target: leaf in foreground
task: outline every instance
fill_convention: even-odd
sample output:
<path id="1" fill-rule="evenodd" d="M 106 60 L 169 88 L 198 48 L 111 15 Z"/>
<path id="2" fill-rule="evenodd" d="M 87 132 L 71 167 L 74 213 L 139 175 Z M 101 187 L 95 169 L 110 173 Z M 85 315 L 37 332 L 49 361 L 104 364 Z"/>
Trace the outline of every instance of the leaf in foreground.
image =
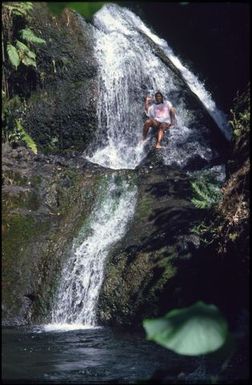
<path id="1" fill-rule="evenodd" d="M 208 305 L 200 301 L 187 308 L 170 310 L 164 317 L 156 319 L 147 319 L 143 321 L 143 325 L 146 332 L 148 340 L 152 340 L 161 345 L 179 354 L 194 356 L 210 353 L 215 351 L 222 347 L 228 336 L 228 329 L 226 320 L 222 316 L 216 305 Z"/>

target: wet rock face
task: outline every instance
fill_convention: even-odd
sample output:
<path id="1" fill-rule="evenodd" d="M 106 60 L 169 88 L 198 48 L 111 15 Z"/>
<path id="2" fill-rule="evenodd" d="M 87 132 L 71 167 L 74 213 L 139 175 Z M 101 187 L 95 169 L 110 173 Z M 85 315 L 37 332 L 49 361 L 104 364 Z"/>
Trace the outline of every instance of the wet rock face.
<path id="1" fill-rule="evenodd" d="M 46 40 L 46 45 L 36 48 L 38 68 L 36 78 L 36 84 L 28 100 L 23 116 L 24 126 L 43 152 L 56 152 L 69 149 L 83 151 L 91 140 L 96 130 L 97 123 L 96 118 L 97 84 L 96 78 L 97 70 L 97 64 L 93 52 L 93 41 L 92 26 L 86 23 L 79 15 L 72 11 L 66 9 L 59 17 L 55 17 L 49 13 L 45 5 L 38 3 L 34 7 L 34 13 L 31 23 L 31 28 L 35 31 L 40 31 L 39 36 Z"/>
<path id="2" fill-rule="evenodd" d="M 3 307 L 2 320 L 5 325 L 15 325 L 45 322 L 49 314 L 62 265 L 69 252 L 73 238 L 90 212 L 96 199 L 97 187 L 102 176 L 97 167 L 88 167 L 84 160 L 73 156 L 66 158 L 55 156 L 35 155 L 24 147 L 12 149 L 6 143 L 3 147 L 2 167 L 3 171 L 3 179 L 2 231 L 3 235 L 2 258 L 2 303 Z"/>
<path id="3" fill-rule="evenodd" d="M 98 314 L 100 322 L 111 325 L 139 326 L 144 317 L 161 315 L 173 306 L 183 306 L 197 298 L 195 275 L 197 267 L 193 261 L 193 255 L 199 244 L 199 237 L 192 235 L 191 230 L 195 223 L 200 220 L 201 212 L 192 206 L 190 199 L 191 193 L 190 181 L 185 174 L 167 167 L 152 169 L 145 167 L 138 169 L 139 183 L 138 201 L 134 218 L 124 238 L 114 247 L 107 261 L 106 272 L 99 300 Z"/>

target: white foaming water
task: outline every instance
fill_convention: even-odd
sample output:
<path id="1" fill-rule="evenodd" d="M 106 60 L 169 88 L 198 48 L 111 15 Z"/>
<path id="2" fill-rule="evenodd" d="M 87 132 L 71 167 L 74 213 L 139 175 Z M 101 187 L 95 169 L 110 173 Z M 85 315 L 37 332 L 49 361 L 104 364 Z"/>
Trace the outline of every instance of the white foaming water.
<path id="1" fill-rule="evenodd" d="M 83 328 L 93 328 L 96 324 L 96 309 L 100 288 L 102 284 L 104 267 L 105 260 L 112 245 L 120 239 L 126 230 L 127 223 L 133 217 L 135 206 L 137 189 L 125 181 L 120 181 L 118 186 L 114 176 L 107 181 L 107 187 L 101 191 L 101 199 L 96 205 L 91 215 L 89 225 L 85 224 L 81 231 L 72 248 L 72 252 L 63 270 L 60 284 L 52 313 L 52 323 L 44 326 L 45 331 L 56 330 L 71 330 Z"/>
<path id="2" fill-rule="evenodd" d="M 66 332 L 76 330 L 98 329 L 100 329 L 103 327 L 99 326 L 86 325 L 79 323 L 75 323 L 71 324 L 67 323 L 52 323 L 46 325 L 40 326 L 36 328 L 34 328 L 34 332 L 40 333 L 43 332 L 57 332 L 55 331 L 62 332 Z"/>
<path id="3" fill-rule="evenodd" d="M 154 54 L 150 45 L 142 35 L 143 33 L 153 40 L 178 69 L 192 91 L 197 95 L 225 135 L 229 136 L 226 119 L 222 112 L 218 110 L 210 95 L 205 89 L 203 85 L 180 61 L 173 53 L 167 42 L 155 35 L 144 24 L 139 17 L 129 10 L 110 3 L 98 11 L 94 17 L 95 52 L 99 66 L 99 80 L 98 121 L 99 131 L 96 151 L 86 157 L 92 162 L 114 169 L 129 168 L 134 169 L 146 155 L 145 149 L 141 143 L 143 126 L 143 122 L 146 117 L 143 111 L 143 99 L 148 90 L 159 90 L 172 101 L 177 111 L 178 126 L 170 131 L 169 142 L 164 151 L 164 159 L 166 164 L 176 163 L 183 166 L 190 155 L 195 154 L 201 154 L 207 161 L 213 155 L 206 143 L 200 143 L 197 137 L 197 133 L 193 126 L 193 118 L 184 106 L 184 102 L 182 98 L 171 100 L 169 95 L 177 90 L 176 79 L 170 69 Z M 178 150 L 190 136 L 190 152 Z M 193 145 L 191 138 L 193 133 L 194 138 Z"/>
<path id="4" fill-rule="evenodd" d="M 212 98 L 210 93 L 206 90 L 203 83 L 187 68 L 181 62 L 178 57 L 175 56 L 172 49 L 168 45 L 165 40 L 160 38 L 151 32 L 149 28 L 146 27 L 139 17 L 130 11 L 126 9 L 125 12 L 127 16 L 131 21 L 132 25 L 139 30 L 140 30 L 148 36 L 165 52 L 167 56 L 172 62 L 175 66 L 180 72 L 182 76 L 192 91 L 198 96 L 201 101 L 205 106 L 209 113 L 212 117 L 227 139 L 230 140 L 231 138 L 231 131 L 228 125 L 227 118 L 225 114 L 217 108 L 216 104 Z"/>

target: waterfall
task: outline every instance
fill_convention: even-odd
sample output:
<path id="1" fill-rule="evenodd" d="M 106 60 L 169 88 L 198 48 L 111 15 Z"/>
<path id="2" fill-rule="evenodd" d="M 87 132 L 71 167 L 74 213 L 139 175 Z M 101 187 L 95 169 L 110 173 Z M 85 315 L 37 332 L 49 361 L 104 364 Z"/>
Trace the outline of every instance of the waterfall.
<path id="1" fill-rule="evenodd" d="M 136 201 L 136 187 L 114 175 L 107 179 L 106 187 L 101 186 L 100 190 L 100 199 L 96 204 L 90 216 L 89 223 L 85 223 L 78 236 L 73 243 L 71 255 L 64 266 L 52 314 L 52 324 L 46 325 L 45 330 L 67 329 L 96 326 L 96 307 L 100 288 L 102 284 L 104 267 L 105 260 L 112 245 L 122 237 L 126 230 L 127 224 L 133 215 Z"/>
<path id="2" fill-rule="evenodd" d="M 175 164 L 179 166 L 185 166 L 189 158 L 196 154 L 209 161 L 214 155 L 212 148 L 202 136 L 207 129 L 197 121 L 196 114 L 187 107 L 183 95 L 183 90 L 179 89 L 175 75 L 155 54 L 145 36 L 151 39 L 174 64 L 192 91 L 197 95 L 225 135 L 229 135 L 226 119 L 222 112 L 218 110 L 210 95 L 194 74 L 187 69 L 173 53 L 171 49 L 165 41 L 154 34 L 146 27 L 139 17 L 129 10 L 114 4 L 107 4 L 95 14 L 94 21 L 95 51 L 99 66 L 99 96 L 97 112 L 99 129 L 96 141 L 87 155 L 87 159 L 103 166 L 115 169 L 128 168 L 134 169 L 146 155 L 146 149 L 141 142 L 143 126 L 145 115 L 143 111 L 144 98 L 149 90 L 153 93 L 158 89 L 170 100 L 177 110 L 177 126 L 168 133 L 165 148 L 162 152 L 165 164 Z"/>
<path id="3" fill-rule="evenodd" d="M 152 94 L 159 89 L 172 103 L 177 110 L 177 125 L 164 138 L 165 147 L 161 153 L 166 165 L 175 165 L 184 167 L 189 159 L 196 154 L 207 160 L 215 157 L 214 150 L 207 139 L 208 129 L 202 122 L 198 113 L 189 107 L 184 97 L 184 91 L 173 72 L 155 53 L 146 36 L 153 41 L 174 64 L 190 88 L 200 99 L 221 129 L 228 137 L 228 128 L 224 116 L 217 108 L 210 95 L 194 74 L 187 69 L 174 54 L 166 42 L 153 34 L 133 12 L 113 4 L 108 4 L 95 14 L 93 24 L 95 43 L 95 52 L 98 63 L 98 93 L 99 97 L 97 106 L 98 132 L 94 142 L 83 156 L 93 162 L 112 169 L 134 169 L 146 155 L 153 144 L 151 134 L 147 146 L 142 144 L 143 123 L 146 117 L 143 111 L 144 98 L 149 90 Z M 46 326 L 46 330 L 81 328 L 97 325 L 96 310 L 100 290 L 103 280 L 105 261 L 111 248 L 126 232 L 127 224 L 133 216 L 136 202 L 137 189 L 124 179 L 118 184 L 115 173 L 100 193 L 100 197 L 89 219 L 85 219 L 83 227 L 73 244 L 71 253 L 63 269 L 52 314 L 52 324 Z"/>

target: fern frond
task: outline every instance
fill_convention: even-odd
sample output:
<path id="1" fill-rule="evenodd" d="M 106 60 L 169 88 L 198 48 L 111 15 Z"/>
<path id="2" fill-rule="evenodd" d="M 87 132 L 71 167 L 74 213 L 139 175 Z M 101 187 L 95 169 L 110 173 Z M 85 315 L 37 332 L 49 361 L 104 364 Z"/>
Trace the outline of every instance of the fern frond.
<path id="1" fill-rule="evenodd" d="M 20 34 L 23 39 L 29 42 L 39 44 L 44 44 L 47 42 L 43 39 L 42 39 L 35 35 L 33 31 L 29 28 L 25 28 L 25 29 L 20 30 Z"/>
<path id="2" fill-rule="evenodd" d="M 202 209 L 210 208 L 216 204 L 217 204 L 221 197 L 221 191 L 219 186 L 212 183 L 201 180 L 197 180 L 199 181 L 191 182 L 191 183 L 193 190 L 195 196 L 191 200 L 195 207 Z"/>
<path id="3" fill-rule="evenodd" d="M 203 209 L 208 208 L 208 202 L 201 200 L 195 199 L 197 198 L 192 198 L 192 200 L 191 200 L 193 204 L 194 204 L 196 208 Z"/>
<path id="4" fill-rule="evenodd" d="M 208 192 L 206 188 L 205 184 L 204 184 L 200 181 L 196 182 L 192 182 L 192 186 L 194 190 L 197 194 L 200 197 L 204 199 L 208 199 Z"/>
<path id="5" fill-rule="evenodd" d="M 21 132 L 22 136 L 22 139 L 31 150 L 36 154 L 37 154 L 37 146 L 36 144 L 31 137 L 24 129 L 20 122 L 17 119 L 16 122 L 16 126 L 19 132 Z"/>
<path id="6" fill-rule="evenodd" d="M 17 50 L 16 47 L 9 43 L 7 45 L 7 52 L 9 59 L 11 63 L 15 68 L 16 70 L 20 63 L 20 58 Z"/>

